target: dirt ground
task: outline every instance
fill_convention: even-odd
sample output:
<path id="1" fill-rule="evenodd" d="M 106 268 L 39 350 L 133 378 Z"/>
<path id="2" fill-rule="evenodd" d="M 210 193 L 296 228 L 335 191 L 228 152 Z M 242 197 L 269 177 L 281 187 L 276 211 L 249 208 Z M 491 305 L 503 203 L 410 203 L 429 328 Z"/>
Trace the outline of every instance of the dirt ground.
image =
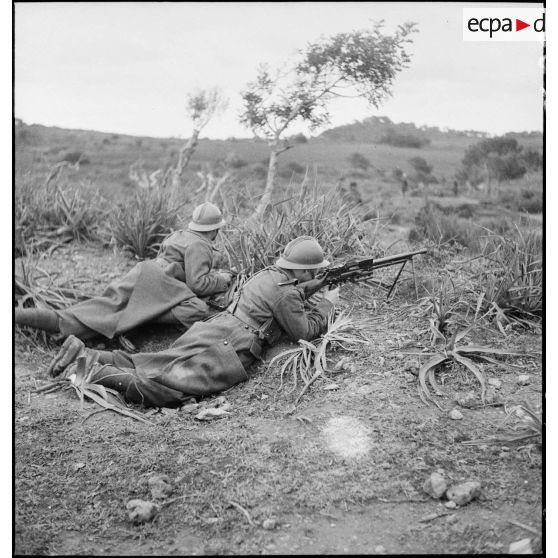
<path id="1" fill-rule="evenodd" d="M 495 329 L 473 332 L 470 341 L 517 352 L 539 353 L 537 358 L 500 357 L 503 366 L 484 364 L 484 375 L 501 381 L 495 404 L 481 407 L 479 383 L 461 369 L 447 369 L 438 379 L 448 395 L 438 398 L 446 410 L 423 404 L 417 393 L 416 363 L 425 361 L 408 352 L 420 350 L 427 324 L 413 302 L 401 296 L 386 305 L 381 292 L 345 289 L 344 304 L 369 342 L 353 354 L 341 349 L 330 354 L 331 365 L 348 355 L 354 368 L 331 371 L 311 387 L 295 409 L 293 404 L 302 386 L 286 385 L 279 391 L 279 371 L 262 365 L 251 372 L 250 380 L 221 394 L 231 406 L 230 416 L 210 422 L 195 420 L 196 412 L 221 400 L 214 397 L 201 401 L 199 407 L 147 412 L 151 426 L 110 412 L 90 414 L 100 408 L 87 401 L 83 407 L 71 390 L 36 395 L 34 388 L 48 382 L 45 369 L 57 346 L 36 344 L 16 330 L 14 400 L 15 464 L 14 550 L 16 554 L 65 555 L 351 554 L 506 554 L 512 543 L 527 538 L 533 552 L 541 552 L 543 521 L 542 465 L 544 456 L 538 446 L 518 443 L 468 446 L 461 442 L 492 436 L 505 417 L 505 406 L 525 401 L 538 408 L 542 402 L 541 336 L 524 330 L 511 330 L 506 337 Z M 56 280 L 94 295 L 134 263 L 97 245 L 63 247 L 41 266 L 60 274 Z M 466 481 L 480 481 L 482 488 L 479 497 L 466 505 L 453 507 L 444 499 L 433 499 L 422 490 L 425 480 L 436 470 L 452 485 Z M 129 336 L 140 350 L 163 348 L 180 334 L 175 330 L 146 328 Z M 128 518 L 126 504 L 131 498 L 155 501 L 159 508 L 153 520 L 136 526 Z M 154 499 L 148 482 L 156 475 L 167 475 L 172 489 L 164 498 Z M 460 407 L 454 398 L 467 391 L 474 391 L 480 403 L 472 408 Z M 449 410 L 458 408 L 464 418 L 452 421 Z M 520 373 L 530 376 L 526 386 L 516 382 Z"/>

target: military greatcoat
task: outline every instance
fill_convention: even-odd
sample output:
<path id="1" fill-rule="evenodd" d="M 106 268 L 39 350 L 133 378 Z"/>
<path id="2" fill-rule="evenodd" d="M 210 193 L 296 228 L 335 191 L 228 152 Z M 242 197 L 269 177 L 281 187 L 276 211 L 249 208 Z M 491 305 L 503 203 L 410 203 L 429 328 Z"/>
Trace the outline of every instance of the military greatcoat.
<path id="1" fill-rule="evenodd" d="M 174 308 L 181 308 L 175 315 L 177 319 L 187 327 L 196 319 L 203 319 L 209 315 L 209 307 L 199 298 L 224 291 L 227 287 L 227 278 L 222 274 L 212 271 L 215 250 L 213 242 L 206 237 L 194 231 L 182 230 L 174 233 L 165 239 L 157 259 L 139 263 L 123 277 L 111 283 L 100 296 L 88 300 L 58 312 L 60 329 L 63 334 L 79 334 L 80 326 L 94 331 L 108 338 L 130 330 L 157 317 Z"/>
<path id="2" fill-rule="evenodd" d="M 315 339 L 326 329 L 328 314 L 333 305 L 325 298 L 310 308 L 306 306 L 302 289 L 293 284 L 278 285 L 293 278 L 288 271 L 275 267 L 269 267 L 255 275 L 243 285 L 237 300 L 225 311 L 202 322 L 197 322 L 166 350 L 154 353 L 141 353 L 130 355 L 117 351 L 109 358 L 105 352 L 98 362 L 122 366 L 129 372 L 133 370 L 135 387 L 145 395 L 145 403 L 158 406 L 178 404 L 190 396 L 204 396 L 225 390 L 240 382 L 248 380 L 247 370 L 254 361 L 261 356 L 266 344 L 272 344 L 284 334 L 293 341 Z"/>

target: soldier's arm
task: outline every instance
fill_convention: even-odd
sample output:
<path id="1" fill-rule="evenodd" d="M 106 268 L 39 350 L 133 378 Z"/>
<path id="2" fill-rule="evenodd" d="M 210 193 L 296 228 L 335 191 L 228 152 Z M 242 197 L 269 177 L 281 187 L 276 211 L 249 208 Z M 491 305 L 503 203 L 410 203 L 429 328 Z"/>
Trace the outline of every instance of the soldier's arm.
<path id="1" fill-rule="evenodd" d="M 273 307 L 274 318 L 285 332 L 289 338 L 295 341 L 302 339 L 309 341 L 317 338 L 320 334 L 324 332 L 327 326 L 327 317 L 329 312 L 333 305 L 328 300 L 324 299 L 316 304 L 313 308 L 309 310 L 305 308 L 303 293 L 300 289 L 294 287 L 287 290 L 275 303 Z"/>
<path id="2" fill-rule="evenodd" d="M 219 273 L 212 270 L 212 248 L 209 244 L 202 242 L 195 242 L 186 247 L 184 254 L 184 265 L 186 285 L 198 296 L 206 296 L 226 290 L 228 283 L 227 277 Z"/>

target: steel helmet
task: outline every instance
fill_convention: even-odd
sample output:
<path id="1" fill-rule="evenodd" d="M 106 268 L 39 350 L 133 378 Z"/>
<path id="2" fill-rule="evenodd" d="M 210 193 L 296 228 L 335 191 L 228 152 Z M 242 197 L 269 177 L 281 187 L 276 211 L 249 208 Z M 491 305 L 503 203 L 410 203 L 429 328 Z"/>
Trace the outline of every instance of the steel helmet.
<path id="1" fill-rule="evenodd" d="M 322 249 L 318 242 L 313 237 L 307 236 L 301 236 L 289 242 L 284 249 L 282 256 L 276 262 L 277 266 L 287 269 L 316 269 L 328 266 L 330 262 L 324 259 L 324 254 Z"/>
<path id="2" fill-rule="evenodd" d="M 200 232 L 205 232 L 218 229 L 225 225 L 225 221 L 222 216 L 222 214 L 218 207 L 209 202 L 205 202 L 194 209 L 191 221 L 188 226 L 189 229 Z"/>

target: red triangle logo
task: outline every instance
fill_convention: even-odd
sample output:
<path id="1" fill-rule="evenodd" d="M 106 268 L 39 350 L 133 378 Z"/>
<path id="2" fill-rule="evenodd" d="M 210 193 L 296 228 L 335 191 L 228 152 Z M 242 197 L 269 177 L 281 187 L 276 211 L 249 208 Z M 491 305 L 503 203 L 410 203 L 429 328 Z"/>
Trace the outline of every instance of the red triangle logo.
<path id="1" fill-rule="evenodd" d="M 519 31 L 524 29 L 531 26 L 529 25 L 531 24 L 526 23 L 519 19 L 516 19 L 516 31 Z"/>

